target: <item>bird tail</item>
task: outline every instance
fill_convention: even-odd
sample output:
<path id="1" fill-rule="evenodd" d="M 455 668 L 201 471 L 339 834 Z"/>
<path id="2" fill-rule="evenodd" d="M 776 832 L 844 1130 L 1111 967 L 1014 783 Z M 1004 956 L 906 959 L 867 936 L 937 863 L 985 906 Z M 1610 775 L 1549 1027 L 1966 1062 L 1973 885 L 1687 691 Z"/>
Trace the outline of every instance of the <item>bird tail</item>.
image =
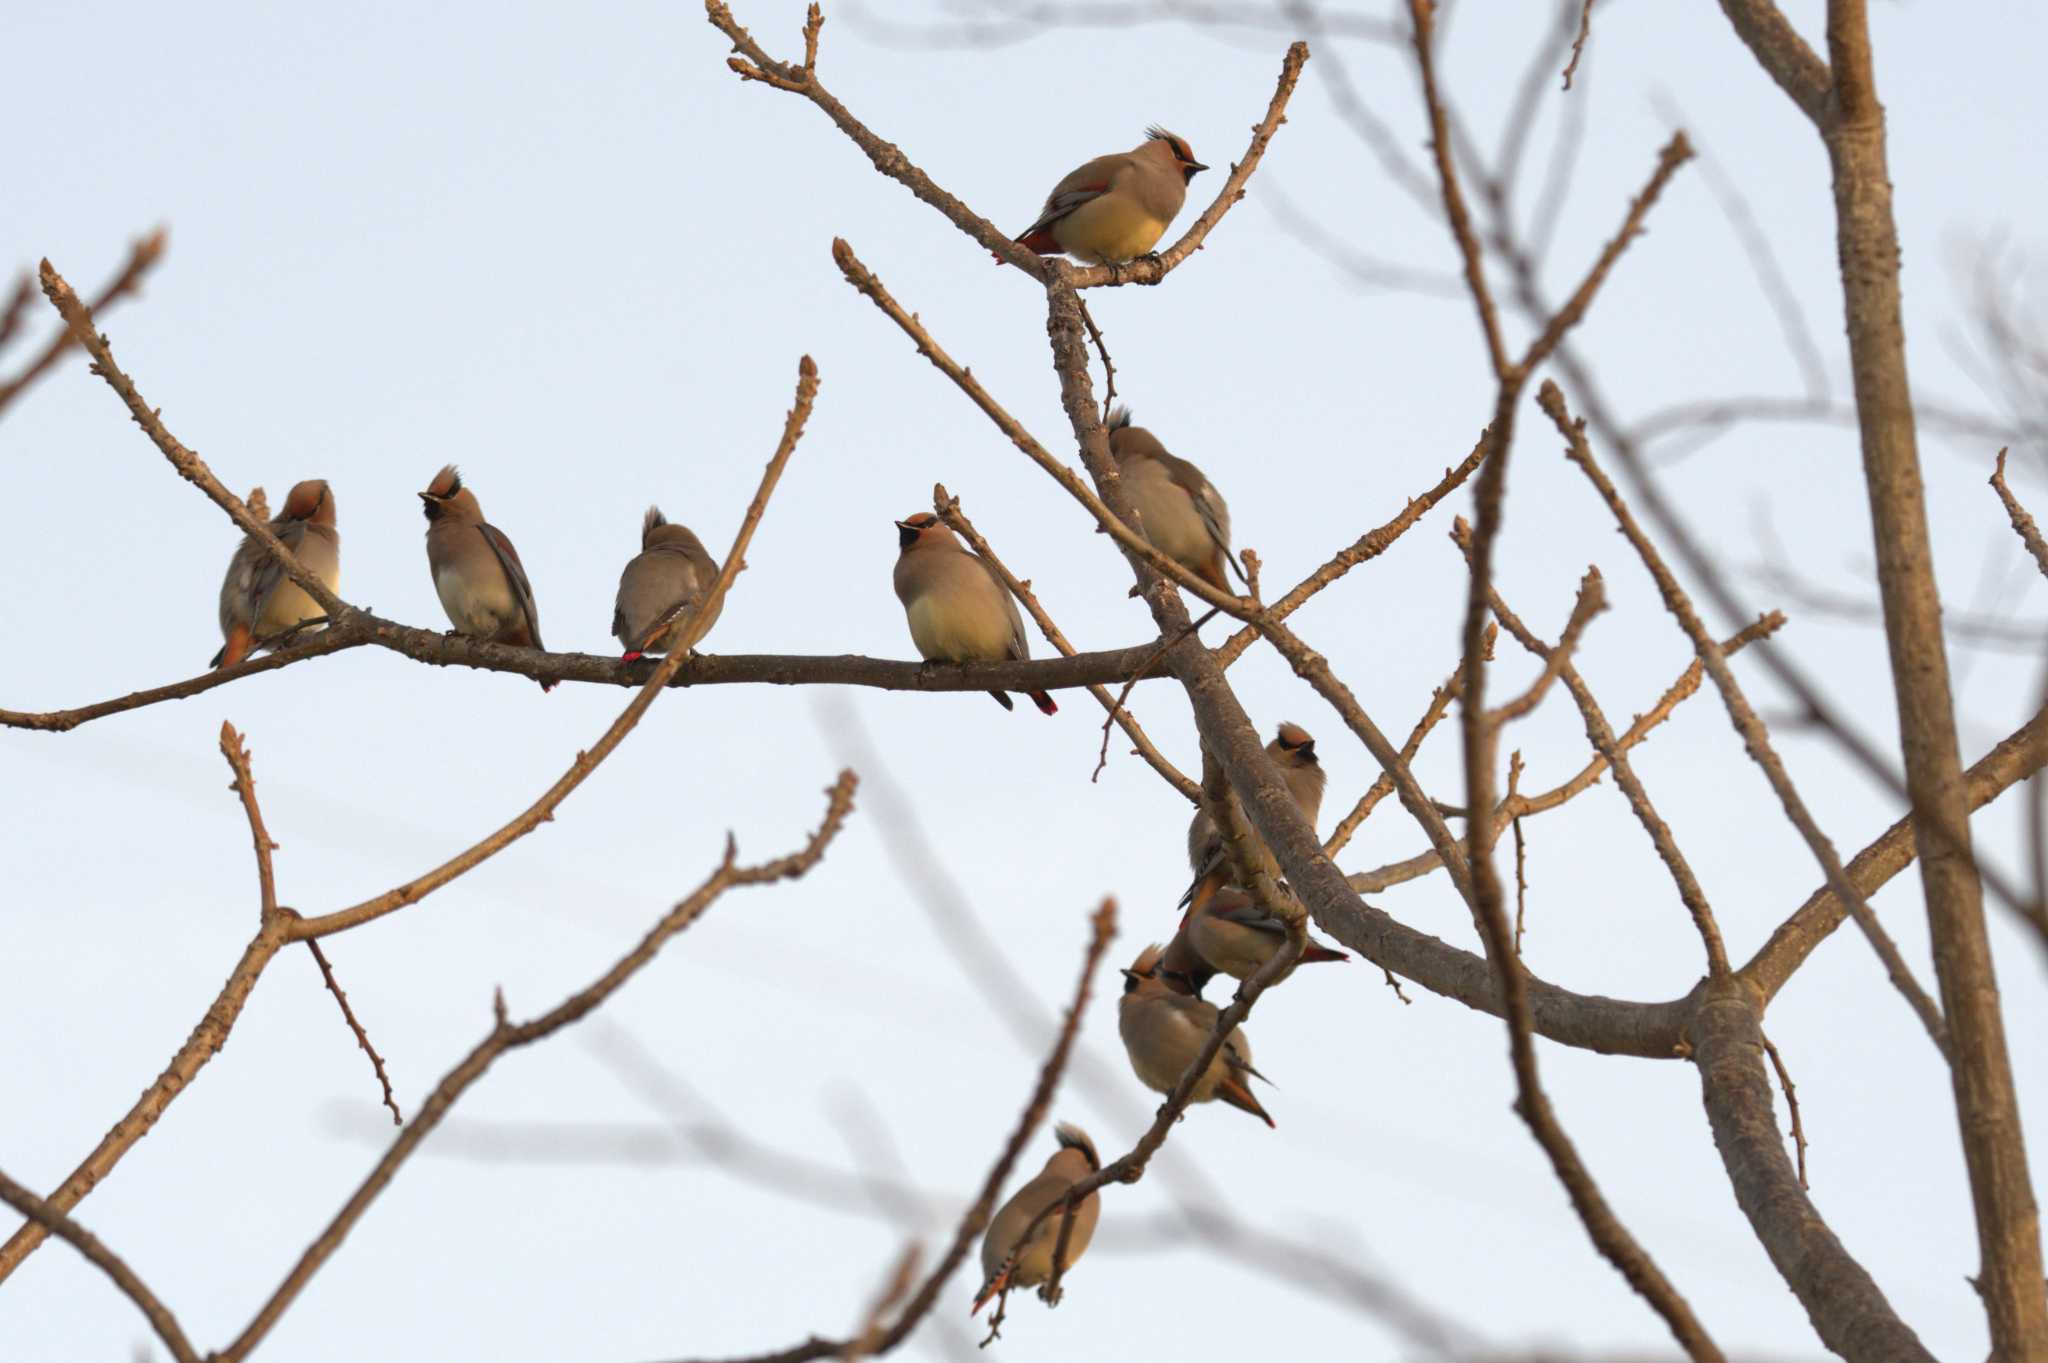
<path id="1" fill-rule="evenodd" d="M 1223 1080 L 1217 1090 L 1217 1097 L 1229 1105 L 1259 1117 L 1270 1129 L 1278 1126 L 1247 1087 L 1234 1077 Z"/>
<path id="2" fill-rule="evenodd" d="M 252 650 L 253 636 L 248 626 L 238 623 L 231 628 L 221 649 L 213 658 L 209 666 L 215 669 L 235 665 L 247 658 Z"/>
<path id="3" fill-rule="evenodd" d="M 974 1300 L 970 1312 L 971 1316 L 976 1314 L 992 1298 L 1007 1289 L 1012 1267 L 1006 1264 L 995 1277 L 991 1278 L 983 1287 Z"/>
<path id="4" fill-rule="evenodd" d="M 1014 711 L 1014 703 L 1003 690 L 992 690 L 988 693 L 1007 711 Z"/>
<path id="5" fill-rule="evenodd" d="M 1017 244 L 1040 254 L 1058 253 L 1061 248 L 1049 229 L 1041 227 L 1028 232 L 1024 235 L 1014 239 Z M 998 253 L 991 253 L 999 265 L 1007 262 L 1004 257 Z"/>
<path id="6" fill-rule="evenodd" d="M 1048 716 L 1058 713 L 1058 706 L 1046 691 L 1033 691 L 1027 693 L 1039 711 Z"/>

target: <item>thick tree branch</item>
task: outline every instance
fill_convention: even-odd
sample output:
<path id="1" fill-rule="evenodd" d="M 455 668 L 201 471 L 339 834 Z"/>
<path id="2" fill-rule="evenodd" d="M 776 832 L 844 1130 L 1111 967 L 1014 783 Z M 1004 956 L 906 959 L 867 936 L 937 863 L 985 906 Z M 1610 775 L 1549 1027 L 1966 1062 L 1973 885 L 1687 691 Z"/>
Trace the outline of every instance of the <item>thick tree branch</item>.
<path id="1" fill-rule="evenodd" d="M 1771 1259 L 1806 1310 L 1823 1343 L 1841 1357 L 1860 1363 L 1932 1363 L 1932 1357 L 1895 1313 L 1867 1272 L 1845 1251 L 1804 1191 L 1787 1156 L 1776 1123 L 1758 1020 L 1759 1002 L 1736 980 L 1716 985 L 1697 1011 L 1690 1030 L 1705 1108 L 1721 1158 L 1740 1206 Z"/>

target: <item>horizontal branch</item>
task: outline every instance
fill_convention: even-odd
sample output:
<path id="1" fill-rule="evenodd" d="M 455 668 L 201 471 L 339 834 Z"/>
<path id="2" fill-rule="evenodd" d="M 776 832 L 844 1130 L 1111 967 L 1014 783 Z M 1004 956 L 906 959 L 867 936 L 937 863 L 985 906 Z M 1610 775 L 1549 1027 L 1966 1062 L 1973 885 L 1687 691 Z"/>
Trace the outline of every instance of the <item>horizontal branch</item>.
<path id="1" fill-rule="evenodd" d="M 406 626 L 358 610 L 342 623 L 273 653 L 178 682 L 68 710 L 31 712 L 0 709 L 0 726 L 59 733 L 107 716 L 200 694 L 241 678 L 273 670 L 304 660 L 370 644 L 429 665 L 466 667 L 535 679 L 630 687 L 643 686 L 656 666 L 651 659 L 629 662 L 601 655 L 544 652 Z M 683 661 L 669 685 L 677 687 L 744 684 L 857 686 L 888 690 L 930 692 L 1057 690 L 1131 681 L 1156 653 L 1156 642 L 1119 649 L 999 664 L 932 664 L 850 655 L 698 655 Z"/>

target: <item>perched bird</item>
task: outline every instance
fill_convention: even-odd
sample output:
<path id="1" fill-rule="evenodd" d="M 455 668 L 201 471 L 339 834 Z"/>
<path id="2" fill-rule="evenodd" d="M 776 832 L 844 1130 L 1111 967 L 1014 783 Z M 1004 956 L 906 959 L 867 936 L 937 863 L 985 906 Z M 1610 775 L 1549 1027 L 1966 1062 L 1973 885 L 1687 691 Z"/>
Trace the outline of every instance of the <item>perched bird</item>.
<path id="1" fill-rule="evenodd" d="M 1264 910 L 1242 889 L 1232 884 L 1207 897 L 1199 909 L 1191 909 L 1184 919 L 1181 936 L 1206 965 L 1240 980 L 1247 979 L 1267 963 L 1287 939 L 1284 923 Z M 1349 960 L 1348 954 L 1309 940 L 1296 964 Z"/>
<path id="2" fill-rule="evenodd" d="M 1076 169 L 1054 185 L 1037 220 L 1014 240 L 1040 254 L 1063 252 L 1091 264 L 1122 263 L 1150 252 L 1184 204 L 1188 181 L 1209 167 L 1195 160 L 1185 139 L 1156 126 L 1148 129 L 1146 140 L 1130 152 L 1097 157 Z"/>
<path id="3" fill-rule="evenodd" d="M 1183 989 L 1160 968 L 1164 949 L 1155 943 L 1144 950 L 1125 974 L 1124 994 L 1119 1002 L 1119 1029 L 1135 1073 L 1146 1086 L 1164 1094 L 1172 1091 L 1213 1030 L 1220 1010 Z M 1247 1087 L 1249 1077 L 1265 1078 L 1252 1067 L 1251 1050 L 1241 1029 L 1233 1029 L 1195 1085 L 1189 1101 L 1196 1103 L 1218 1100 L 1258 1117 L 1270 1127 L 1276 1125 Z"/>
<path id="4" fill-rule="evenodd" d="M 326 611 L 284 573 L 283 568 L 257 540 L 246 537 L 232 557 L 219 594 L 218 617 L 225 642 L 209 666 L 233 666 L 303 621 L 324 617 Z M 334 498 L 325 480 L 302 480 L 291 489 L 280 514 L 267 525 L 299 561 L 332 591 L 339 580 L 339 539 Z"/>
<path id="5" fill-rule="evenodd" d="M 1109 444 L 1128 498 L 1139 516 L 1145 536 L 1158 550 L 1222 592 L 1231 592 L 1225 565 L 1243 580 L 1243 574 L 1230 550 L 1230 518 L 1225 501 L 1196 466 L 1171 454 L 1148 429 L 1133 426 L 1129 408 L 1118 405 L 1109 413 Z"/>
<path id="6" fill-rule="evenodd" d="M 1055 1128 L 1059 1149 L 1047 1160 L 1041 1173 L 1018 1189 L 995 1214 L 984 1237 L 981 1256 L 986 1281 L 975 1298 L 970 1314 L 977 1313 L 990 1298 L 1016 1288 L 1030 1288 L 1049 1280 L 1063 1216 L 1056 1210 L 1047 1213 L 1019 1244 L 1033 1220 L 1064 1197 L 1073 1184 L 1100 1168 L 1099 1157 L 1088 1135 L 1076 1125 L 1061 1124 Z M 1063 1268 L 1071 1268 L 1086 1249 L 1095 1230 L 1100 1210 L 1098 1194 L 1090 1192 L 1073 1207 Z"/>
<path id="7" fill-rule="evenodd" d="M 690 607 L 706 595 L 719 574 L 719 564 L 711 557 L 695 534 L 685 526 L 668 522 L 657 507 L 650 506 L 643 520 L 642 549 L 622 570 L 611 630 L 626 650 L 625 660 L 637 660 L 645 653 L 664 654 L 678 643 L 698 613 Z M 722 609 L 722 601 L 716 604 L 704 626 L 706 634 Z M 648 636 L 666 616 L 670 621 L 654 638 Z"/>
<path id="8" fill-rule="evenodd" d="M 1277 767 L 1306 822 L 1315 826 L 1327 777 L 1318 762 L 1312 736 L 1293 723 L 1282 723 L 1265 752 Z M 1230 871 L 1220 831 L 1205 810 L 1197 809 L 1188 829 L 1188 853 L 1194 879 L 1179 904 L 1199 910 L 1204 900 L 1231 880 Z"/>
<path id="9" fill-rule="evenodd" d="M 960 663 L 1028 659 L 1028 642 L 1019 608 L 1007 588 L 986 562 L 960 545 L 951 530 L 930 513 L 918 513 L 895 523 L 899 532 L 899 557 L 894 570 L 894 588 L 905 609 L 912 640 L 924 660 Z M 1048 715 L 1058 712 L 1054 700 L 1042 690 L 1027 693 L 1040 711 Z M 992 689 L 990 693 L 1007 711 L 1014 707 L 1006 692 Z"/>
<path id="10" fill-rule="evenodd" d="M 428 525 L 426 537 L 427 556 L 439 598 L 456 634 L 543 651 L 531 586 L 514 546 L 502 532 L 485 521 L 474 493 L 462 481 L 455 465 L 444 466 L 420 495 Z M 542 690 L 551 690 L 556 683 L 543 680 Z"/>

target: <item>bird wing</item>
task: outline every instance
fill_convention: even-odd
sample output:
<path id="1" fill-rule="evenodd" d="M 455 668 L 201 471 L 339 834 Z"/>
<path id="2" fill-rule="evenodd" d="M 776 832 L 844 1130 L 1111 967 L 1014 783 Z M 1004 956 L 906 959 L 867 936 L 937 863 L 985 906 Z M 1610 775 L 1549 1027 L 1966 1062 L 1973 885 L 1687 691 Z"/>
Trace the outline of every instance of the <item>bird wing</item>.
<path id="1" fill-rule="evenodd" d="M 1225 561 L 1243 583 L 1246 579 L 1230 548 L 1231 527 L 1227 506 L 1220 495 L 1195 465 L 1161 450 L 1157 456 L 1168 472 L 1173 482 L 1188 494 L 1211 539 L 1221 551 Z"/>
<path id="2" fill-rule="evenodd" d="M 1110 191 L 1121 174 L 1136 169 L 1128 152 L 1095 158 L 1071 172 L 1053 187 L 1037 220 L 1018 236 L 1023 237 L 1044 229 L 1086 203 Z"/>
<path id="3" fill-rule="evenodd" d="M 1011 650 L 1009 657 L 1013 660 L 1026 660 L 1030 657 L 1029 640 L 1017 600 L 991 564 L 976 555 L 969 555 L 987 574 L 999 594 L 1008 615 L 1011 635 Z"/>
<path id="4" fill-rule="evenodd" d="M 260 621 L 270 596 L 285 578 L 282 564 L 262 546 L 252 542 L 253 555 L 242 566 L 242 580 L 240 586 L 251 609 L 250 621 Z M 307 533 L 307 524 L 301 520 L 270 524 L 273 532 L 296 557 Z"/>
<path id="5" fill-rule="evenodd" d="M 544 650 L 538 626 L 537 611 L 530 585 L 517 551 L 507 537 L 493 525 L 479 522 L 477 527 L 487 545 L 500 564 L 525 619 L 531 646 L 537 650 Z"/>
<path id="6" fill-rule="evenodd" d="M 1214 917 L 1248 929 L 1284 937 L 1286 932 L 1285 925 L 1278 919 L 1260 907 L 1256 901 L 1248 898 L 1225 909 L 1213 910 Z"/>

